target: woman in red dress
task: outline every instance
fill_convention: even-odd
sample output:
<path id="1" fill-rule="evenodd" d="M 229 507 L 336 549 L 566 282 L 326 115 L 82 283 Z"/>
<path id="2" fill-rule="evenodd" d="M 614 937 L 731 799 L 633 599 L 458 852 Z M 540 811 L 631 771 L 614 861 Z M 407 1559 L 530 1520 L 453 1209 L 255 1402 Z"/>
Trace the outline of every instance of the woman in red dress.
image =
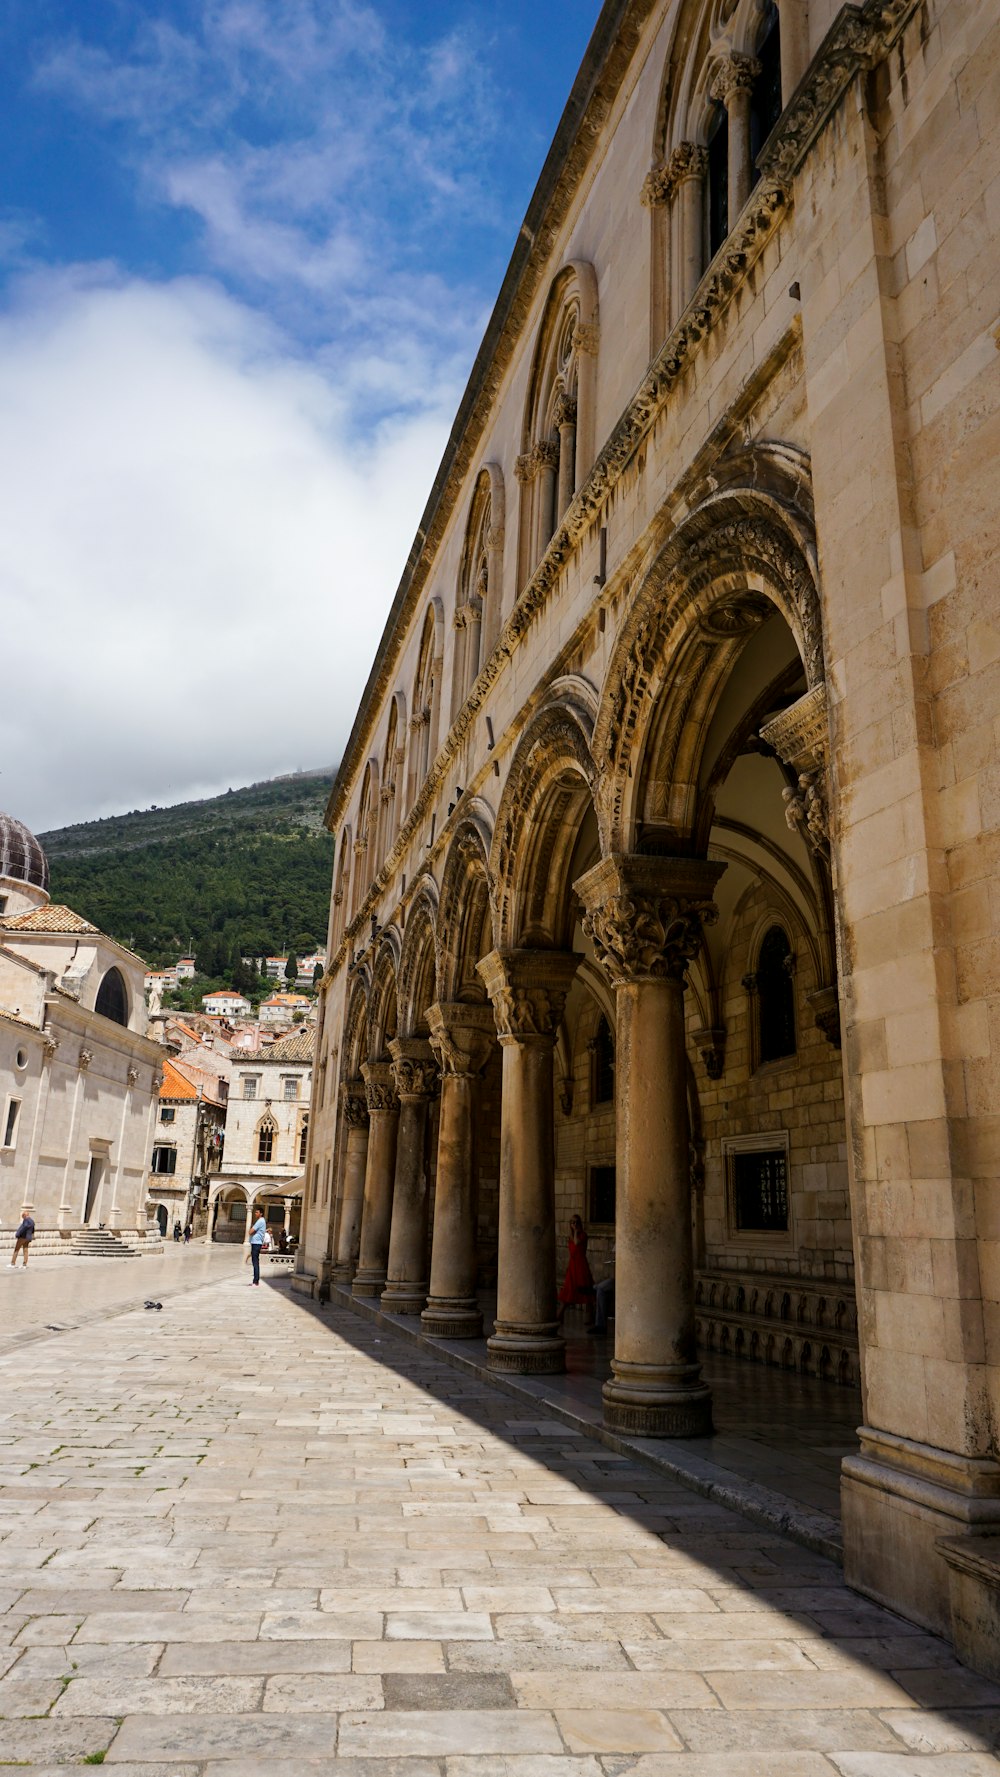
<path id="1" fill-rule="evenodd" d="M 581 1304 L 592 1305 L 594 1300 L 594 1282 L 587 1258 L 587 1235 L 580 1217 L 574 1214 L 569 1223 L 569 1260 L 563 1283 L 558 1294 L 557 1319 L 561 1324 L 566 1306 Z"/>

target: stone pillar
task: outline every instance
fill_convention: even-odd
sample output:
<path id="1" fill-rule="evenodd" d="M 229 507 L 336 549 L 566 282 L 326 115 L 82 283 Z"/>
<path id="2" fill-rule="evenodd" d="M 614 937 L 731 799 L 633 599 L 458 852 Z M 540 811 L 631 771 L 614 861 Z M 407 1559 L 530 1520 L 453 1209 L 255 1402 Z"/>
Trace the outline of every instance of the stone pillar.
<path id="1" fill-rule="evenodd" d="M 503 1049 L 497 1317 L 494 1334 L 488 1342 L 489 1364 L 492 1369 L 536 1374 L 563 1371 L 566 1351 L 556 1318 L 555 1282 L 556 1264 L 554 1187 L 554 1048 L 567 994 L 581 958 L 561 952 L 520 950 L 502 954 L 495 951 L 476 965 L 492 1002 L 498 1036 Z"/>
<path id="2" fill-rule="evenodd" d="M 466 610 L 466 652 L 464 665 L 465 675 L 465 686 L 464 697 L 468 695 L 479 673 L 481 654 L 481 637 L 483 606 L 482 598 L 476 593 L 470 597 Z"/>
<path id="3" fill-rule="evenodd" d="M 704 271 L 703 220 L 704 183 L 708 161 L 707 151 L 703 146 L 683 142 L 673 152 L 670 164 L 676 184 L 674 204 L 675 265 L 676 269 L 674 321 L 678 319 L 692 299 Z"/>
<path id="4" fill-rule="evenodd" d="M 380 1296 L 386 1280 L 394 1180 L 399 1109 L 396 1097 L 391 1062 L 363 1063 L 362 1072 L 365 1081 L 369 1126 L 358 1268 L 353 1281 L 353 1294 L 360 1296 Z"/>
<path id="5" fill-rule="evenodd" d="M 728 119 L 728 228 L 733 229 L 749 196 L 752 180 L 749 119 L 752 87 L 760 72 L 760 63 L 753 57 L 734 53 L 720 65 L 712 81 L 711 96 L 725 105 Z"/>
<path id="6" fill-rule="evenodd" d="M 555 507 L 556 479 L 559 453 L 557 442 L 547 439 L 536 443 L 533 454 L 537 457 L 538 473 L 536 488 L 537 520 L 535 554 L 533 567 L 540 561 L 552 537 L 556 522 Z"/>
<path id="7" fill-rule="evenodd" d="M 333 1280 L 340 1283 L 352 1282 L 358 1262 L 369 1138 L 369 1123 L 365 1082 L 359 1079 L 345 1082 L 341 1090 L 341 1118 L 346 1131 L 345 1150 L 335 1262 L 332 1271 Z"/>
<path id="8" fill-rule="evenodd" d="M 725 866 L 700 860 L 616 856 L 603 860 L 574 885 L 587 910 L 583 926 L 616 993 L 617 1045 L 617 1181 L 615 1346 L 612 1378 L 604 1387 L 604 1419 L 610 1427 L 646 1437 L 690 1437 L 711 1432 L 711 1395 L 701 1378 L 695 1349 L 692 1204 L 686 1088 L 684 989 L 686 969 L 701 945 L 703 925 L 717 917 L 711 893 Z"/>
<path id="9" fill-rule="evenodd" d="M 777 0 L 779 19 L 782 103 L 786 107 L 804 75 L 809 63 L 808 0 Z"/>
<path id="10" fill-rule="evenodd" d="M 558 398 L 555 405 L 554 417 L 559 435 L 558 492 L 556 523 L 562 518 L 570 504 L 576 489 L 576 428 L 577 406 L 576 401 L 563 393 Z"/>
<path id="11" fill-rule="evenodd" d="M 431 1042 L 441 1068 L 441 1095 L 429 1298 L 422 1315 L 422 1330 L 436 1337 L 475 1338 L 481 1336 L 483 1324 L 476 1294 L 476 1116 L 479 1078 L 488 1060 L 497 1031 L 490 1007 L 437 1003 L 428 1010 Z"/>
<path id="12" fill-rule="evenodd" d="M 431 1048 L 424 1039 L 394 1039 L 389 1046 L 393 1061 L 393 1076 L 400 1108 L 387 1271 L 387 1286 L 381 1295 L 382 1306 L 402 1314 L 420 1314 L 425 1304 L 428 1290 L 427 1249 L 429 1183 L 425 1161 L 427 1118 L 430 1101 L 436 1087 L 437 1070 Z"/>

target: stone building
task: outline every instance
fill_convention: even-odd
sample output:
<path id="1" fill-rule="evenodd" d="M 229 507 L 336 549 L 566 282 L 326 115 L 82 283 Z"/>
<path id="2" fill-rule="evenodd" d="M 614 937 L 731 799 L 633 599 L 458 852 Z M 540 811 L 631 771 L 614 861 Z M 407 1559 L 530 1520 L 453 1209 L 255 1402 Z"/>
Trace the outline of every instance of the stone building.
<path id="1" fill-rule="evenodd" d="M 39 1253 L 78 1243 L 83 1230 L 104 1228 L 133 1242 L 147 1239 L 146 1171 L 163 1058 L 161 1048 L 146 1035 L 143 962 L 69 908 L 49 902 L 47 861 L 37 839 L 20 823 L 0 813 L 0 1226 L 9 1231 L 19 1223 L 23 1204 L 32 1204 Z"/>
<path id="2" fill-rule="evenodd" d="M 558 1370 L 564 1350 L 554 1311 L 558 1225 L 578 1210 L 605 1264 L 616 1241 L 617 1317 L 604 1407 L 610 1425 L 651 1436 L 696 1436 L 712 1423 L 695 1335 L 745 1357 L 862 1387 L 864 1424 L 842 1474 L 846 1568 L 850 1581 L 924 1623 L 948 1629 L 983 1663 L 983 1534 L 1000 1528 L 1000 1219 L 1000 904 L 993 879 L 1000 856 L 1000 607 L 996 563 L 1000 18 L 991 0 L 606 0 L 535 192 L 387 623 L 327 810 L 337 844 L 298 1288 L 331 1277 L 421 1318 L 431 1336 L 480 1333 L 477 1286 L 497 1281 L 488 1360 L 498 1371 Z"/>
<path id="3" fill-rule="evenodd" d="M 310 1113 L 314 1034 L 310 1028 L 282 1037 L 257 1051 L 234 1052 L 230 1070 L 222 1158 L 218 1175 L 212 1178 L 208 1191 L 206 1240 L 240 1241 L 245 1238 L 248 1209 L 260 1204 L 272 1233 L 285 1232 L 298 1239 Z"/>
<path id="4" fill-rule="evenodd" d="M 177 1220 L 183 1226 L 191 1219 L 197 1232 L 205 1233 L 208 1195 L 222 1162 L 228 1081 L 224 1078 L 179 1058 L 165 1058 L 154 1129 L 146 1193 L 162 1235 L 170 1234 Z"/>

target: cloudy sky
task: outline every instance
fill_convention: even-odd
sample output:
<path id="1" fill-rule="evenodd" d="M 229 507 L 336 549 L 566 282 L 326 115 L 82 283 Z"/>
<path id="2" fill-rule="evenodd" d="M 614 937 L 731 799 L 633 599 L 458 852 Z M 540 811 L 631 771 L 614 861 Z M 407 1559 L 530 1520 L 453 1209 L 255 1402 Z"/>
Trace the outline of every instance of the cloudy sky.
<path id="1" fill-rule="evenodd" d="M 339 755 L 465 380 L 552 132 L 600 7 L 593 0 L 199 0 L 0 0 L 0 166 L 0 804 L 37 829 L 224 789 L 292 769 L 333 764 Z"/>

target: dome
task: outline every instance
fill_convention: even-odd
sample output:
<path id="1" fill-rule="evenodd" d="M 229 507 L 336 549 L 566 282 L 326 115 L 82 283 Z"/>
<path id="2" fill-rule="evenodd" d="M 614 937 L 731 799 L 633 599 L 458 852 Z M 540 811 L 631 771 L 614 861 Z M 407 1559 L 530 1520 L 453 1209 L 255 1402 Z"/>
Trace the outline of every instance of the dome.
<path id="1" fill-rule="evenodd" d="M 48 894 L 49 872 L 46 856 L 38 840 L 25 825 L 7 814 L 0 812 L 0 877 L 30 885 Z"/>

